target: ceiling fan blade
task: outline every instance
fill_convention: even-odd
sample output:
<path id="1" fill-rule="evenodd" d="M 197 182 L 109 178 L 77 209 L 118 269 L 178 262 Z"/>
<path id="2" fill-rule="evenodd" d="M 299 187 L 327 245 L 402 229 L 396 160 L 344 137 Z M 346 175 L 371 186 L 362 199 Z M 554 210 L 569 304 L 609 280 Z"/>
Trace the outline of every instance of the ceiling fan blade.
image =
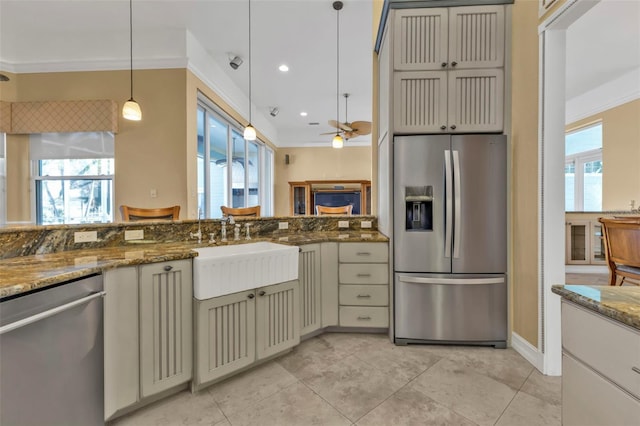
<path id="1" fill-rule="evenodd" d="M 330 126 L 341 129 L 345 131 L 353 131 L 353 130 L 349 125 L 349 123 L 344 123 L 338 122 L 335 120 L 329 120 L 328 123 Z"/>
<path id="2" fill-rule="evenodd" d="M 341 133 L 342 131 L 337 132 L 335 131 L 331 131 L 333 132 L 322 133 L 319 135 L 335 135 L 337 133 Z"/>
<path id="3" fill-rule="evenodd" d="M 371 128 L 372 126 L 371 122 L 365 121 L 355 121 L 351 123 L 351 125 L 353 132 L 358 134 L 359 135 L 366 135 L 371 133 Z"/>

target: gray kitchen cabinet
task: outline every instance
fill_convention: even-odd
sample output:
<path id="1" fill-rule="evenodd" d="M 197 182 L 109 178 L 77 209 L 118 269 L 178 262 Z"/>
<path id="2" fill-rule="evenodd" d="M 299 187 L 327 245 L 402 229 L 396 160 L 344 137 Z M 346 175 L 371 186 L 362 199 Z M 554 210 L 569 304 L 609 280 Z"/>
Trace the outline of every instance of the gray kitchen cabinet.
<path id="1" fill-rule="evenodd" d="M 194 300 L 196 340 L 195 347 L 195 371 L 192 389 L 199 390 L 253 364 L 258 361 L 284 351 L 298 344 L 300 340 L 299 284 L 298 279 L 286 282 L 204 300 Z"/>
<path id="2" fill-rule="evenodd" d="M 562 363 L 563 375 L 562 398 L 562 425 L 609 424 L 624 425 L 636 424 L 640 416 L 640 331 L 562 299 Z"/>
<path id="3" fill-rule="evenodd" d="M 191 260 L 178 260 L 131 267 L 118 268 L 106 271 L 104 275 L 105 292 L 104 328 L 104 357 L 105 421 L 123 413 L 125 409 L 165 390 L 190 381 L 192 377 L 192 271 Z"/>
<path id="4" fill-rule="evenodd" d="M 109 419 L 120 410 L 136 403 L 139 399 L 139 376 L 140 360 L 139 355 L 138 314 L 139 310 L 138 291 L 138 272 L 137 267 L 124 267 L 109 270 L 104 273 L 104 289 L 106 293 L 104 300 L 104 376 L 105 420 Z"/>
<path id="5" fill-rule="evenodd" d="M 345 327 L 358 327 L 381 328 L 389 327 L 389 292 L 388 243 L 340 243 L 339 248 L 339 325 Z"/>
<path id="6" fill-rule="evenodd" d="M 322 327 L 321 261 L 321 255 L 320 244 L 308 244 L 300 247 L 299 260 L 299 270 L 298 277 L 300 284 L 300 320 L 301 327 L 300 334 L 304 335 L 319 329 Z"/>
<path id="7" fill-rule="evenodd" d="M 326 242 L 321 244 L 321 270 L 322 316 L 322 327 L 337 326 L 339 322 L 338 308 L 339 304 L 338 279 L 338 243 L 332 242 Z"/>
<path id="8" fill-rule="evenodd" d="M 256 358 L 255 342 L 256 342 L 255 290 L 246 291 L 195 302 L 196 374 L 194 379 L 196 387 L 204 383 L 211 382 L 252 364 Z"/>
<path id="9" fill-rule="evenodd" d="M 257 289 L 256 306 L 256 358 L 260 360 L 276 354 L 299 344 L 300 340 L 300 323 L 299 284 L 298 280 L 294 280 Z"/>
<path id="10" fill-rule="evenodd" d="M 179 260 L 140 266 L 140 361 L 141 397 L 145 398 L 191 380 L 192 374 L 192 295 L 193 289 L 191 260 Z"/>

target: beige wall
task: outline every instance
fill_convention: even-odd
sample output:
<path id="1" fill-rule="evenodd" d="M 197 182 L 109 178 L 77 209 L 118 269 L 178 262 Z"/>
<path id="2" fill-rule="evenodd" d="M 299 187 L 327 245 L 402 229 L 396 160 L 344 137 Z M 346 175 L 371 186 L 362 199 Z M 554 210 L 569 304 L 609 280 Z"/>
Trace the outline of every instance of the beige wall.
<path id="1" fill-rule="evenodd" d="M 178 204 L 184 209 L 186 205 L 186 99 L 184 95 L 186 80 L 186 70 L 182 69 L 167 70 L 143 70 L 134 72 L 134 96 L 141 106 L 143 114 L 143 121 L 133 122 L 119 118 L 119 130 L 115 138 L 115 205 L 128 204 L 144 207 L 158 207 Z M 114 99 L 121 105 L 129 96 L 129 71 L 101 71 L 97 72 L 75 72 L 22 74 L 15 76 L 16 91 L 13 99 L 2 100 L 27 101 L 104 99 Z M 28 169 L 28 139 L 23 136 L 8 136 L 8 167 L 7 174 L 8 221 L 30 221 L 30 195 L 21 174 Z M 157 198 L 150 198 L 150 189 L 157 190 Z M 114 218 L 120 220 L 119 211 Z"/>
<path id="2" fill-rule="evenodd" d="M 347 179 L 371 180 L 371 147 L 345 147 L 341 149 L 336 149 L 328 147 L 280 148 L 276 153 L 275 160 L 277 173 L 275 179 L 275 216 L 289 216 L 289 181 Z M 284 157 L 288 154 L 290 161 L 286 166 Z M 349 144 L 348 140 L 345 145 Z"/>
<path id="3" fill-rule="evenodd" d="M 514 332 L 521 336 L 534 346 L 537 346 L 538 334 L 538 186 L 538 139 L 537 135 L 538 117 L 538 3 L 530 0 L 516 0 L 513 8 L 512 33 L 512 174 L 512 278 L 512 327 Z"/>
<path id="4" fill-rule="evenodd" d="M 629 210 L 631 200 L 636 200 L 636 206 L 640 205 L 640 157 L 640 99 L 638 99 L 570 124 L 566 127 L 567 131 L 600 121 L 602 122 L 603 140 L 603 210 Z"/>

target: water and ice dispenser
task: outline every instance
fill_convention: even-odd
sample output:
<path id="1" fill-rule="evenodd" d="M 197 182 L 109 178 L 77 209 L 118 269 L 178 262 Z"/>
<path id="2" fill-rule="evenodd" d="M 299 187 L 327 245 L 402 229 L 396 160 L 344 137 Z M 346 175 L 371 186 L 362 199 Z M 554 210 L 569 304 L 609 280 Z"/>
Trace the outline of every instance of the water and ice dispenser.
<path id="1" fill-rule="evenodd" d="M 406 231 L 433 231 L 433 186 L 405 186 L 406 226 Z"/>

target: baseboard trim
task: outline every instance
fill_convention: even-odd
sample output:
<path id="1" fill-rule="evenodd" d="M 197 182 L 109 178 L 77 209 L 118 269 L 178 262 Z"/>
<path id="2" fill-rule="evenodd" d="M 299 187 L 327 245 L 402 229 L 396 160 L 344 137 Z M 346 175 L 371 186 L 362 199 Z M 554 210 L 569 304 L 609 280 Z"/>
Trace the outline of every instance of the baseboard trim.
<path id="1" fill-rule="evenodd" d="M 511 344 L 512 348 L 522 356 L 529 362 L 537 369 L 541 372 L 543 372 L 543 354 L 534 346 L 522 337 L 516 333 L 512 331 L 511 340 Z"/>

